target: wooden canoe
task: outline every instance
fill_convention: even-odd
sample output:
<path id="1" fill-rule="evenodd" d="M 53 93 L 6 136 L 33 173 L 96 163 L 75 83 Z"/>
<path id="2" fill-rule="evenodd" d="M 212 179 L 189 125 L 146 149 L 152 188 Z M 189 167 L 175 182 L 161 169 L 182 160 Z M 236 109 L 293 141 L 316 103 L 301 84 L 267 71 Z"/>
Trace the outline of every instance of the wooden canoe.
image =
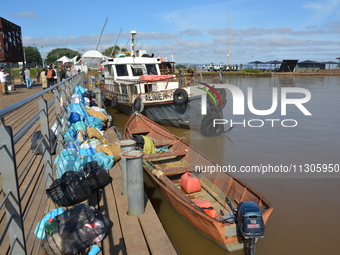
<path id="1" fill-rule="evenodd" d="M 235 209 L 241 201 L 254 201 L 261 209 L 264 223 L 266 223 L 273 209 L 272 205 L 258 193 L 241 181 L 230 174 L 225 172 L 220 172 L 213 175 L 207 172 L 195 172 L 195 166 L 217 166 L 214 162 L 166 129 L 148 119 L 148 118 L 141 114 L 133 114 L 127 122 L 124 130 L 126 139 L 131 139 L 133 135 L 141 135 L 151 137 L 157 152 L 153 154 L 145 154 L 143 157 L 143 168 L 163 195 L 180 215 L 207 237 L 229 251 L 244 249 L 246 245 L 246 241 L 242 236 L 237 228 L 236 224 L 222 222 L 222 214 L 227 215 L 231 210 L 225 201 L 225 197 L 229 198 Z M 180 181 L 182 174 L 189 172 L 199 178 L 202 188 L 199 192 L 188 194 L 180 187 Z M 202 198 L 209 201 L 218 213 L 216 218 L 209 217 L 207 213 L 195 204 L 192 199 Z M 167 151 L 163 151 L 165 147 Z"/>

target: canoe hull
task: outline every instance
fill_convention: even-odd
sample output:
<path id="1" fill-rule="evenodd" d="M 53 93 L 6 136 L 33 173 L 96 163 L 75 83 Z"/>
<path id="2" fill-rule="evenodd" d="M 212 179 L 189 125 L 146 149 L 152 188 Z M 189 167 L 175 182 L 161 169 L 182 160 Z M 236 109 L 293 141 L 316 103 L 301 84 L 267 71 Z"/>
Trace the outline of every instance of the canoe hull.
<path id="1" fill-rule="evenodd" d="M 235 208 L 241 201 L 254 201 L 261 209 L 264 223 L 266 223 L 273 209 L 270 203 L 263 197 L 240 180 L 225 172 L 216 173 L 213 177 L 209 172 L 195 172 L 195 166 L 212 165 L 217 165 L 207 157 L 189 145 L 182 139 L 174 135 L 169 131 L 140 114 L 133 114 L 127 122 L 125 129 L 125 138 L 130 139 L 132 135 L 140 134 L 149 136 L 155 141 L 155 145 L 160 144 L 168 144 L 170 148 L 168 152 L 151 154 L 143 156 L 143 165 L 144 169 L 159 190 L 177 212 L 188 222 L 200 232 L 214 241 L 219 245 L 229 251 L 244 249 L 246 240 L 242 236 L 236 224 L 222 222 L 221 215 L 216 219 L 209 216 L 200 208 L 193 203 L 191 199 L 202 198 L 209 198 L 214 202 L 214 207 L 218 212 L 223 211 L 224 215 L 230 212 L 230 208 L 225 201 L 225 197 L 229 198 Z M 187 171 L 191 172 L 199 179 L 203 189 L 199 193 L 187 194 L 180 186 L 180 175 Z"/>

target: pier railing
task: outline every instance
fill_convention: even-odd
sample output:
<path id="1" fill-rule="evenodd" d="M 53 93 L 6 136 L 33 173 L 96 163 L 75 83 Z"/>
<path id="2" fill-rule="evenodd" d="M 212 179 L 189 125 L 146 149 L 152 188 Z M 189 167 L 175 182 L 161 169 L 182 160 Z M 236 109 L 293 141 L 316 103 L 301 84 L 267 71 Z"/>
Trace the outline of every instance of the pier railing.
<path id="1" fill-rule="evenodd" d="M 84 72 L 77 75 L 12 105 L 0 111 L 0 191 L 1 195 L 0 204 L 0 240 L 1 254 L 38 254 L 42 240 L 37 239 L 34 234 L 35 226 L 47 212 L 50 201 L 47 197 L 45 191 L 48 186 L 52 183 L 54 174 L 53 163 L 53 149 L 58 153 L 62 148 L 63 143 L 62 128 L 62 119 L 67 118 L 66 106 L 70 103 L 70 98 L 75 86 L 84 85 Z M 36 155 L 37 149 L 31 149 L 32 137 L 37 131 L 41 132 L 41 139 L 35 141 L 42 150 L 41 155 Z M 56 139 L 54 144 L 50 136 L 56 134 Z M 47 94 L 53 92 L 54 96 Z"/>

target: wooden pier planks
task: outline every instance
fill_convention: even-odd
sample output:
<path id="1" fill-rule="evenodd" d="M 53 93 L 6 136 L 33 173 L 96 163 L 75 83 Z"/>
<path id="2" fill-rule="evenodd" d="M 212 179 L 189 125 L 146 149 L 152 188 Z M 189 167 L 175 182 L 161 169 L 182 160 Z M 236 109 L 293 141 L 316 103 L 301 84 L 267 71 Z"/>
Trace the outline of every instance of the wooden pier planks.
<path id="1" fill-rule="evenodd" d="M 88 204 L 96 207 L 112 221 L 113 225 L 106 237 L 102 242 L 96 245 L 101 247 L 101 254 L 106 255 L 116 254 L 120 255 L 169 254 L 177 254 L 150 202 L 145 195 L 146 199 L 146 204 L 145 213 L 137 217 L 127 215 L 127 197 L 122 195 L 121 167 L 119 162 L 108 172 L 114 181 L 89 199 Z M 37 123 L 34 130 L 30 130 L 16 146 L 15 151 L 18 158 L 17 164 L 22 168 L 30 155 L 30 138 L 33 132 L 39 129 L 39 125 Z M 25 98 L 38 92 L 41 88 L 38 87 L 28 91 L 26 88 L 18 89 L 19 93 L 13 93 L 9 96 L 4 96 L 0 95 L 0 110 Z M 15 131 L 17 128 L 16 122 L 21 122 L 26 117 L 33 114 L 33 110 L 38 110 L 37 99 L 22 110 L 11 113 L 6 119 L 6 124 L 12 125 Z M 42 209 L 38 210 L 36 201 L 32 206 L 32 209 L 37 209 L 39 213 L 32 211 L 27 214 L 27 225 L 25 222 L 25 229 L 31 226 L 33 221 L 38 221 L 48 212 L 56 208 L 55 206 L 48 198 Z M 37 167 L 40 156 L 34 156 L 36 157 L 21 181 L 20 191 L 27 187 L 27 182 L 35 173 L 40 175 L 41 167 Z M 46 255 L 40 248 L 41 241 L 33 236 L 29 236 L 29 247 L 33 254 Z M 113 128 L 110 128 L 107 132 L 106 138 L 112 143 L 119 140 Z M 43 96 L 48 101 L 52 100 L 53 94 L 47 94 Z M 26 207 L 31 194 L 26 194 L 25 199 L 24 208 Z M 9 247 L 4 246 L 2 251 L 8 251 Z M 8 241 L 2 244 L 8 244 Z M 53 107 L 50 112 L 53 112 Z M 41 190 L 38 192 L 45 192 Z M 1 219 L 0 224 L 2 225 Z"/>
<path id="2" fill-rule="evenodd" d="M 150 201 L 145 194 L 145 199 L 146 203 L 145 212 L 137 217 L 127 215 L 128 208 L 127 197 L 122 195 L 122 190 L 121 167 L 119 161 L 110 171 L 111 176 L 113 179 L 113 187 L 116 199 L 121 225 L 123 235 L 126 247 L 127 254 L 132 255 L 153 254 L 157 255 L 168 254 L 177 254 L 162 225 L 155 211 L 154 210 Z M 114 142 L 118 141 L 118 137 L 112 128 L 107 133 L 107 138 L 109 142 Z"/>

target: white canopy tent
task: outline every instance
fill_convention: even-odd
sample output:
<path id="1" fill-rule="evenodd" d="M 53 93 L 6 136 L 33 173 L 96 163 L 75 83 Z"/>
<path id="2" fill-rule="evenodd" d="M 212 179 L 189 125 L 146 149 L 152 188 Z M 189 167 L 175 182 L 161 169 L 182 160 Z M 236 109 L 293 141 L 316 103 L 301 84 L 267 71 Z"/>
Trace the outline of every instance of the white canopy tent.
<path id="1" fill-rule="evenodd" d="M 63 62 L 63 65 L 65 63 L 72 62 L 71 59 L 67 58 L 69 57 L 64 56 L 62 57 L 58 59 L 57 58 L 57 62 Z"/>

